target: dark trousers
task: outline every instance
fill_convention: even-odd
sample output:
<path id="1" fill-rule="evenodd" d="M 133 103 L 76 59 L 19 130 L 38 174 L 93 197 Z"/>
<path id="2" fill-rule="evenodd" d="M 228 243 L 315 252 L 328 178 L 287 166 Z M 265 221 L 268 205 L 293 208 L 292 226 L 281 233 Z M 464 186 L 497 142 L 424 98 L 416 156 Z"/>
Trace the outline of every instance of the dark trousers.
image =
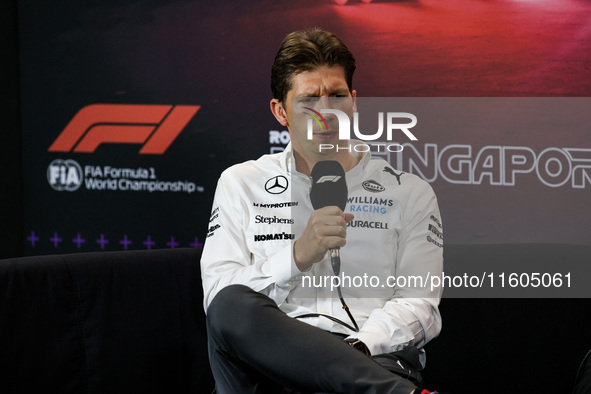
<path id="1" fill-rule="evenodd" d="M 387 394 L 409 394 L 416 386 L 409 381 L 388 371 L 369 357 L 348 345 L 336 336 L 288 316 L 279 309 L 273 300 L 243 285 L 231 285 L 220 291 L 209 306 L 207 313 L 207 323 L 210 365 L 216 382 L 216 389 L 218 394 L 267 393 L 277 393 L 285 386 L 307 392 Z"/>

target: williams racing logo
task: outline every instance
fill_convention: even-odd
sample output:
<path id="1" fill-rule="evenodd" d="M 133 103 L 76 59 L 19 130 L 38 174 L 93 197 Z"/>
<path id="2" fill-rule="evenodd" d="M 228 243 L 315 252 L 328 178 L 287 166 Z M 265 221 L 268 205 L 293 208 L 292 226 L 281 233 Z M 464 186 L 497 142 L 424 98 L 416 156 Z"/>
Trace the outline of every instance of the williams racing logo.
<path id="1" fill-rule="evenodd" d="M 347 202 L 347 207 L 348 211 L 354 213 L 356 212 L 373 213 L 385 215 L 388 211 L 388 207 L 392 207 L 394 203 L 392 199 L 384 199 L 375 197 L 365 196 L 358 196 L 354 197 L 348 197 Z"/>

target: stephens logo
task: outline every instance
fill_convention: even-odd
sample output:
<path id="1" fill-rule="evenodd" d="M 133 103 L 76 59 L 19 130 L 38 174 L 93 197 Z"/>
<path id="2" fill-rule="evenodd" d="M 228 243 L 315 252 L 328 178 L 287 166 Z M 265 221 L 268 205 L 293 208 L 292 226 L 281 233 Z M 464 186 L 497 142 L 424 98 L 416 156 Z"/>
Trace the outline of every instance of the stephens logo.
<path id="1" fill-rule="evenodd" d="M 64 152 L 93 153 L 102 143 L 130 144 L 143 144 L 139 154 L 163 154 L 177 137 L 201 106 L 164 105 L 108 104 L 94 104 L 82 108 L 69 123 L 49 148 L 48 152 Z"/>
<path id="2" fill-rule="evenodd" d="M 56 159 L 49 164 L 47 171 L 47 178 L 50 185 L 55 191 L 75 191 L 83 184 L 83 174 L 81 166 L 75 160 L 68 160 Z"/>
<path id="3" fill-rule="evenodd" d="M 283 218 L 275 216 L 271 217 L 266 217 L 262 215 L 256 215 L 255 218 L 255 223 L 260 224 L 294 224 L 294 220 L 290 218 Z"/>

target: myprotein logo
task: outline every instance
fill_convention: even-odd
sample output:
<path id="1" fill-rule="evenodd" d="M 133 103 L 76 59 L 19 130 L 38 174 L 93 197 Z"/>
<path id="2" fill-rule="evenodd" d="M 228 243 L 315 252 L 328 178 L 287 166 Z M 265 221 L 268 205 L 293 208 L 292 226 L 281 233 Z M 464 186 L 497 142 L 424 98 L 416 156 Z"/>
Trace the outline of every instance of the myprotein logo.
<path id="1" fill-rule="evenodd" d="M 201 106 L 171 105 L 108 104 L 92 104 L 81 109 L 69 123 L 49 148 L 49 152 L 64 152 L 93 153 L 102 143 L 119 144 L 142 144 L 139 154 L 163 154 L 177 137 Z"/>
<path id="2" fill-rule="evenodd" d="M 417 141 L 416 136 L 409 130 L 418 124 L 416 116 L 410 113 L 402 112 L 388 112 L 384 115 L 383 111 L 378 113 L 378 130 L 372 134 L 363 134 L 359 129 L 359 113 L 354 111 L 353 118 L 353 127 L 351 127 L 351 122 L 349 117 L 345 112 L 334 109 L 320 109 L 320 111 L 316 111 L 308 107 L 303 108 L 314 113 L 302 112 L 311 117 L 307 123 L 307 139 L 312 141 L 313 135 L 314 120 L 320 127 L 321 131 L 329 130 L 326 120 L 321 114 L 331 114 L 335 115 L 338 121 L 339 129 L 339 140 L 347 140 L 351 139 L 351 128 L 356 138 L 365 141 L 373 141 L 381 138 L 384 132 L 384 117 L 386 120 L 386 137 L 388 141 L 392 141 L 393 137 L 393 132 L 398 130 L 403 132 L 411 141 Z M 396 119 L 406 119 L 410 122 L 401 123 L 395 122 Z"/>

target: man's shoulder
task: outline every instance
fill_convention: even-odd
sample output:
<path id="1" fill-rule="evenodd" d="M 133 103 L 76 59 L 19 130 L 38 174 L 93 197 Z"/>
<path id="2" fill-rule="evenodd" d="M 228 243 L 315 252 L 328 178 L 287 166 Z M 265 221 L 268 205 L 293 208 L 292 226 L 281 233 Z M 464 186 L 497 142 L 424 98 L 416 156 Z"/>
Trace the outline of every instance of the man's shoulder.
<path id="1" fill-rule="evenodd" d="M 402 170 L 397 169 L 384 160 L 371 160 L 371 167 L 369 167 L 368 176 L 363 183 L 372 183 L 362 185 L 364 189 L 372 191 L 382 198 L 389 198 L 401 209 L 404 215 L 411 215 L 418 210 L 423 210 L 432 205 L 432 201 L 436 201 L 436 195 L 430 183 L 416 175 Z"/>
<path id="2" fill-rule="evenodd" d="M 404 189 L 423 188 L 429 186 L 428 182 L 416 175 L 402 170 L 397 169 L 385 160 L 381 158 L 372 158 L 368 163 L 366 174 L 374 178 L 376 178 L 375 181 L 380 181 L 397 189 Z"/>
<path id="3" fill-rule="evenodd" d="M 281 153 L 277 153 L 275 154 L 265 154 L 255 160 L 250 160 L 232 165 L 222 172 L 222 178 L 253 179 L 252 178 L 260 179 L 258 178 L 268 174 L 274 174 L 281 171 Z"/>

